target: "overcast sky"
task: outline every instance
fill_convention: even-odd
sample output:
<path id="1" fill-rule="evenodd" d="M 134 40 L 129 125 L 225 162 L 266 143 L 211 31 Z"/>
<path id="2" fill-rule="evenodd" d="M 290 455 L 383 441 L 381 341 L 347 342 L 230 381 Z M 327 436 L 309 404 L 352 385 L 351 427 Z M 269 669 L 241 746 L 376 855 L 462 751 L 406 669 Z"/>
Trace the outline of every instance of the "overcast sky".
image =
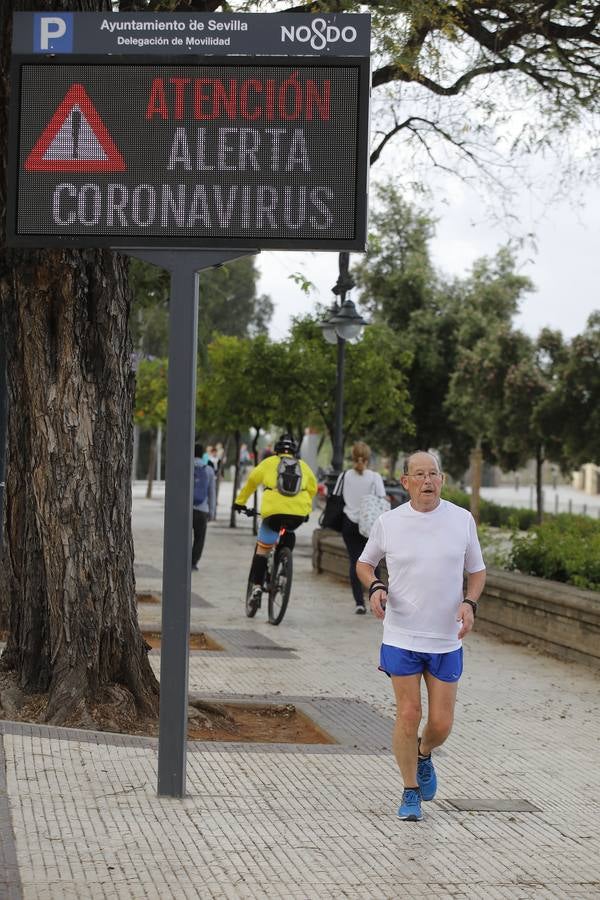
<path id="1" fill-rule="evenodd" d="M 544 209 L 525 188 L 519 195 L 517 212 L 518 230 L 523 234 L 535 232 L 538 248 L 526 247 L 518 255 L 522 272 L 530 277 L 537 288 L 524 298 L 515 324 L 534 338 L 545 325 L 561 330 L 567 339 L 582 331 L 591 312 L 600 308 L 600 188 L 586 188 L 576 201 L 556 203 Z M 263 252 L 258 257 L 258 266 L 261 272 L 259 290 L 271 296 L 276 306 L 270 332 L 274 340 L 286 337 L 293 314 L 314 311 L 316 301 L 329 305 L 334 300 L 331 290 L 337 279 L 337 253 Z M 431 206 L 432 213 L 439 219 L 431 249 L 435 268 L 452 275 L 465 275 L 474 260 L 483 255 L 492 256 L 507 239 L 507 226 L 484 224 L 489 220 L 482 202 L 457 180 L 445 185 L 445 203 Z M 307 297 L 288 276 L 294 272 L 301 272 L 315 284 L 317 290 Z"/>

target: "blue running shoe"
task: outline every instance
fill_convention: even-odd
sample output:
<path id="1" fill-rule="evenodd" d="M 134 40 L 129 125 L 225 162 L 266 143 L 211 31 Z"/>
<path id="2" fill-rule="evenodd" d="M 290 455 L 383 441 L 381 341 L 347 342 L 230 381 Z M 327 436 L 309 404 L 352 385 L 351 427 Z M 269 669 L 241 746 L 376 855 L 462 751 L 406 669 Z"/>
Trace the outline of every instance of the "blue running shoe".
<path id="1" fill-rule="evenodd" d="M 406 821 L 418 821 L 422 819 L 421 802 L 421 795 L 419 789 L 412 788 L 408 788 L 403 791 L 401 804 L 397 814 L 400 819 Z"/>
<path id="2" fill-rule="evenodd" d="M 423 801 L 431 801 L 435 796 L 437 788 L 437 778 L 431 757 L 431 754 L 427 757 L 418 757 L 417 774 L 417 782 L 420 789 L 421 795 Z"/>

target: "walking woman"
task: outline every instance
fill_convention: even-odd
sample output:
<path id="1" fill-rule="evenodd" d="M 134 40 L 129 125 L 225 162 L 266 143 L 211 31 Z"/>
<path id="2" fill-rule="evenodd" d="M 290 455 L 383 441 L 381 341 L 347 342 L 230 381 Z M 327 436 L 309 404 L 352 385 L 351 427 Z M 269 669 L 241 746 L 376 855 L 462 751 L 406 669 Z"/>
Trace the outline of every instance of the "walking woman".
<path id="1" fill-rule="evenodd" d="M 361 500 L 370 493 L 382 498 L 386 496 L 383 480 L 379 474 L 368 468 L 370 457 L 370 449 L 365 442 L 356 442 L 352 448 L 352 456 L 353 468 L 341 474 L 336 487 L 336 492 L 343 477 L 342 491 L 344 502 L 342 533 L 349 557 L 349 572 L 356 614 L 364 615 L 366 611 L 362 585 L 356 574 L 356 563 L 367 542 L 367 538 L 359 532 L 358 525 Z"/>

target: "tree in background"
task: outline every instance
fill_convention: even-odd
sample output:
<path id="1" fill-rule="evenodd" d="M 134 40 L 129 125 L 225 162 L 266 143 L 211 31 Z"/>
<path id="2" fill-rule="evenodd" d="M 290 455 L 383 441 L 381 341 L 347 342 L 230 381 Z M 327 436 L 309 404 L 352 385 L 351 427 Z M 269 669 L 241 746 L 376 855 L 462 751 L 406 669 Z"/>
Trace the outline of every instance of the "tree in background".
<path id="1" fill-rule="evenodd" d="M 484 345 L 476 349 L 477 343 L 484 339 L 492 346 L 498 325 L 508 326 L 517 309 L 519 297 L 531 284 L 517 273 L 515 260 L 508 249 L 501 249 L 494 260 L 479 259 L 466 277 L 446 282 L 432 265 L 428 245 L 434 233 L 434 222 L 426 213 L 410 206 L 392 183 L 378 189 L 379 206 L 373 217 L 374 235 L 365 258 L 355 269 L 363 303 L 376 321 L 385 322 L 397 336 L 397 350 L 411 355 L 407 375 L 414 425 L 414 446 L 423 449 L 435 448 L 440 452 L 445 470 L 458 477 L 469 465 L 469 451 L 476 447 L 475 465 L 480 466 L 481 439 L 491 427 L 475 424 L 475 406 L 470 417 L 465 416 L 459 386 L 476 402 L 479 395 L 476 380 L 484 377 L 479 368 L 479 354 L 484 352 Z"/>
<path id="2" fill-rule="evenodd" d="M 600 9 L 596 0 L 508 2 L 504 0 L 450 0 L 446 2 L 418 0 L 386 3 L 367 2 L 360 7 L 371 12 L 373 32 L 371 166 L 385 160 L 392 145 L 400 153 L 395 162 L 396 176 L 406 190 L 429 191 L 436 175 L 465 180 L 491 202 L 506 223 L 513 217 L 512 199 L 516 191 L 528 187 L 527 158 L 542 154 L 557 194 L 571 183 L 580 188 L 583 169 L 591 179 L 597 175 L 597 159 L 592 152 L 583 161 L 577 149 L 569 151 L 569 136 L 577 125 L 587 134 L 596 134 L 600 101 L 598 56 Z M 316 2 L 295 9 L 327 12 L 327 3 Z"/>
<path id="3" fill-rule="evenodd" d="M 272 301 L 264 295 L 257 296 L 256 288 L 259 274 L 253 257 L 245 257 L 220 267 L 205 270 L 200 275 L 199 290 L 198 355 L 202 365 L 206 367 L 208 343 L 219 334 L 233 335 L 240 337 L 265 334 L 273 311 Z M 130 266 L 130 279 L 134 295 L 131 320 L 134 343 L 138 353 L 147 358 L 164 357 L 168 356 L 169 308 L 170 281 L 168 271 L 134 258 Z M 146 429 L 151 438 L 148 450 L 149 467 L 155 463 L 157 440 L 156 428 Z M 151 475 L 148 475 L 148 485 L 151 492 Z M 166 423 L 158 423 L 162 429 Z"/>
<path id="4" fill-rule="evenodd" d="M 275 400 L 278 390 L 276 374 L 279 364 L 280 353 L 278 345 L 272 344 L 265 336 L 261 335 L 253 339 L 219 335 L 208 347 L 208 363 L 206 369 L 200 369 L 198 380 L 196 422 L 198 431 L 210 431 L 223 435 L 232 435 L 234 439 L 235 467 L 233 494 L 234 499 L 239 489 L 239 475 L 240 453 L 242 434 L 252 426 L 259 432 L 261 427 L 270 425 L 274 417 Z M 232 503 L 230 519 L 230 526 L 235 528 L 235 514 Z"/>
<path id="5" fill-rule="evenodd" d="M 260 334 L 266 334 L 273 312 L 273 301 L 265 295 L 257 295 L 257 285 L 260 274 L 254 257 L 247 256 L 221 267 L 205 271 L 200 277 L 199 306 L 199 331 L 200 353 L 205 359 L 206 347 L 216 334 L 220 334 L 241 337 L 253 337 Z"/>
<path id="6" fill-rule="evenodd" d="M 559 367 L 564 356 L 564 345 L 561 333 L 544 329 L 535 341 L 518 332 L 514 333 L 513 346 L 507 348 L 514 361 L 509 365 L 504 378 L 502 401 L 493 424 L 492 439 L 495 454 L 500 465 L 506 471 L 517 469 L 533 458 L 536 464 L 536 501 L 538 522 L 543 520 L 542 466 L 546 458 L 565 466 L 565 447 L 560 437 L 563 427 L 565 410 L 556 403 L 556 394 L 560 389 Z"/>
<path id="7" fill-rule="evenodd" d="M 137 365 L 134 422 L 142 431 L 149 431 L 151 438 L 148 465 L 146 498 L 152 498 L 152 484 L 156 465 L 157 429 L 166 427 L 168 383 L 167 379 L 168 365 L 166 359 L 140 359 Z"/>
<path id="8" fill-rule="evenodd" d="M 221 336 L 208 346 L 208 369 L 199 375 L 197 418 L 198 429 L 233 435 L 235 442 L 235 458 L 238 464 L 242 434 L 252 428 L 255 435 L 272 425 L 284 426 L 300 443 L 306 427 L 315 426 L 326 429 L 333 441 L 335 408 L 336 350 L 324 341 L 317 319 L 307 316 L 294 321 L 289 339 L 283 342 L 271 342 L 262 334 L 251 340 Z M 409 355 L 397 354 L 393 363 L 386 361 L 396 343 L 395 336 L 386 326 L 376 325 L 366 329 L 361 341 L 347 346 L 346 401 L 344 411 L 344 442 L 367 436 L 385 449 L 399 446 L 403 435 L 412 431 L 411 411 L 403 366 L 408 366 Z M 237 464 L 233 495 L 238 489 Z"/>
<path id="9" fill-rule="evenodd" d="M 532 288 L 530 280 L 516 272 L 514 258 L 506 248 L 501 248 L 492 262 L 485 257 L 475 262 L 470 276 L 462 283 L 462 296 L 457 315 L 458 327 L 456 333 L 457 354 L 455 367 L 450 379 L 445 405 L 449 416 L 461 434 L 468 438 L 471 446 L 471 510 L 477 522 L 479 514 L 479 495 L 484 447 L 489 445 L 494 431 L 494 423 L 500 411 L 506 374 L 511 364 L 520 360 L 524 352 L 523 346 L 526 339 L 512 329 L 512 320 L 517 311 L 521 295 Z"/>
<path id="10" fill-rule="evenodd" d="M 377 161 L 392 139 L 401 134 L 409 161 L 456 172 L 457 163 L 465 163 L 479 179 L 497 179 L 496 189 L 506 193 L 505 167 L 507 158 L 537 151 L 551 152 L 552 138 L 569 130 L 574 123 L 587 121 L 599 108 L 598 31 L 600 9 L 594 0 L 508 2 L 504 0 L 431 2 L 404 0 L 384 5 L 366 2 L 363 6 L 373 15 L 374 51 L 372 82 L 376 124 L 371 162 Z M 554 148 L 562 176 L 569 161 L 561 159 L 561 147 Z M 318 3 L 310 6 L 312 12 L 327 7 Z"/>
<path id="11" fill-rule="evenodd" d="M 168 357 L 168 318 L 170 287 L 170 276 L 166 270 L 132 257 L 129 266 L 129 279 L 133 296 L 130 325 L 134 346 L 137 352 L 145 357 L 164 358 Z"/>
<path id="12" fill-rule="evenodd" d="M 398 337 L 396 354 L 410 354 L 410 363 L 406 372 L 410 393 L 414 426 L 413 444 L 414 448 L 443 448 L 455 445 L 454 429 L 443 406 L 456 353 L 456 301 L 454 288 L 444 283 L 431 262 L 429 243 L 434 234 L 434 220 L 425 212 L 410 205 L 393 183 L 387 183 L 376 190 L 376 208 L 372 217 L 372 232 L 366 257 L 353 269 L 360 291 L 360 299 L 374 320 L 388 325 Z"/>
<path id="13" fill-rule="evenodd" d="M 554 337 L 555 348 L 553 356 L 556 361 L 553 368 L 554 388 L 540 403 L 539 418 L 540 426 L 555 435 L 562 448 L 561 468 L 566 469 L 568 464 L 573 467 L 592 461 L 598 461 L 600 442 L 600 408 L 598 400 L 600 396 L 600 313 L 596 312 L 589 317 L 584 333 L 576 336 L 566 345 L 562 346 L 558 336 Z"/>
<path id="14" fill-rule="evenodd" d="M 208 343 L 218 334 L 243 337 L 266 333 L 273 311 L 273 303 L 269 297 L 257 294 L 258 271 L 254 257 L 244 257 L 221 266 L 202 271 L 199 278 L 198 347 L 200 360 L 206 364 Z M 168 355 L 169 277 L 166 271 L 148 263 L 133 259 L 130 268 L 130 276 L 134 298 L 131 323 L 133 339 L 137 350 L 148 356 L 164 357 Z"/>
<path id="15" fill-rule="evenodd" d="M 366 327 L 359 342 L 348 342 L 346 347 L 343 440 L 344 445 L 357 439 L 378 435 L 381 442 L 385 438 L 386 450 L 400 445 L 403 435 L 412 431 L 411 407 L 408 394 L 406 373 L 411 356 L 399 350 L 394 333 L 386 325 L 380 324 Z M 333 444 L 335 423 L 335 391 L 337 374 L 336 347 L 325 342 L 317 317 L 306 316 L 293 321 L 288 344 L 288 361 L 284 378 L 288 387 L 282 391 L 282 397 L 290 397 L 289 406 L 303 411 L 305 424 L 326 430 Z"/>

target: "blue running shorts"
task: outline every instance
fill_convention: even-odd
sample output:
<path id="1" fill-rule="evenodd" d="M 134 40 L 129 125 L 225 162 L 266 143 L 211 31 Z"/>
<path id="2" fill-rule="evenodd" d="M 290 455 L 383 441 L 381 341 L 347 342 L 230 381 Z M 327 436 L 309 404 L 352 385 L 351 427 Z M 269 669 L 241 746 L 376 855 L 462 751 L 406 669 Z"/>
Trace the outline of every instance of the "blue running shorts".
<path id="1" fill-rule="evenodd" d="M 308 519 L 308 517 L 289 514 L 275 514 L 262 519 L 257 536 L 258 541 L 266 545 L 274 545 L 278 542 L 281 528 L 285 528 L 287 532 L 292 532 L 296 529 Z"/>
<path id="2" fill-rule="evenodd" d="M 275 545 L 279 538 L 279 529 L 275 530 L 266 525 L 264 519 L 260 524 L 257 537 L 258 541 L 268 545 Z"/>
<path id="3" fill-rule="evenodd" d="M 408 650 L 389 645 L 381 644 L 379 669 L 389 676 L 407 676 L 427 672 L 441 681 L 452 683 L 458 681 L 463 671 L 463 648 L 444 653 L 427 653 Z"/>

